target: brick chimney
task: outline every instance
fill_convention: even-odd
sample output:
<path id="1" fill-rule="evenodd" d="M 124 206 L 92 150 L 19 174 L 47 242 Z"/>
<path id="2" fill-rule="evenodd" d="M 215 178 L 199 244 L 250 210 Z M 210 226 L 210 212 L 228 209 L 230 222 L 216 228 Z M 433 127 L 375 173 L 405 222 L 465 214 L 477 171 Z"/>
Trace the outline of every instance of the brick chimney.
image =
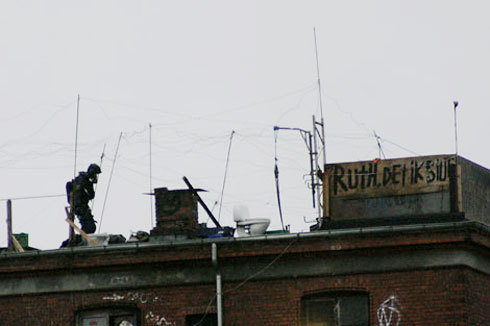
<path id="1" fill-rule="evenodd" d="M 165 240 L 187 239 L 196 237 L 196 230 L 198 226 L 198 213 L 197 200 L 190 190 L 169 190 L 166 188 L 156 188 L 154 191 L 155 196 L 156 218 L 156 227 L 151 230 L 150 235 L 153 237 L 160 237 Z"/>

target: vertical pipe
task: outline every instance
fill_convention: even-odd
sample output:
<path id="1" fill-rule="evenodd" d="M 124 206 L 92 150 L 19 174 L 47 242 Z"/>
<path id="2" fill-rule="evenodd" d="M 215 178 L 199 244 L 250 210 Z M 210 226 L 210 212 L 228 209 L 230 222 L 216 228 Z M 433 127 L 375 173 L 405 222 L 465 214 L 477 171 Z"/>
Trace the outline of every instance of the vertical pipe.
<path id="1" fill-rule="evenodd" d="M 221 274 L 218 272 L 216 275 L 216 279 L 217 299 L 217 312 L 218 326 L 222 326 L 223 324 L 222 305 L 222 297 L 221 278 Z"/>
<path id="2" fill-rule="evenodd" d="M 13 250 L 12 235 L 12 210 L 11 199 L 7 200 L 7 226 L 8 238 L 7 236 L 8 242 L 8 251 L 9 251 Z"/>
<path id="3" fill-rule="evenodd" d="M 216 277 L 216 287 L 217 309 L 217 318 L 218 326 L 222 326 L 223 324 L 222 298 L 222 289 L 221 272 L 220 274 L 217 258 L 217 247 L 216 243 L 212 243 L 212 262 L 215 269 Z"/>

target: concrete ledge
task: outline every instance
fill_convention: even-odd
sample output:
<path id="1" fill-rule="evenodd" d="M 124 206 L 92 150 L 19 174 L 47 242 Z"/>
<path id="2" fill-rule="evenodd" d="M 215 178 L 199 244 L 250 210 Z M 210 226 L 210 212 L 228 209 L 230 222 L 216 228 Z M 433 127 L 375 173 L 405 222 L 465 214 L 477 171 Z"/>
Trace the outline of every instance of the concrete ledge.
<path id="1" fill-rule="evenodd" d="M 258 273 L 252 280 L 260 280 L 322 276 L 331 276 L 352 274 L 379 273 L 423 269 L 430 269 L 460 267 L 467 267 L 490 275 L 490 258 L 474 248 L 458 246 L 453 248 L 416 248 L 401 250 L 385 249 L 350 251 L 342 253 L 322 252 L 306 257 L 299 254 L 285 254 L 271 265 L 267 267 L 278 255 L 258 256 L 254 259 L 242 258 L 227 258 L 219 261 L 223 282 L 240 282 Z M 16 273 L 0 279 L 0 296 L 99 290 L 119 290 L 146 287 L 167 286 L 182 286 L 196 284 L 214 284 L 215 276 L 211 261 L 195 261 L 147 264 L 129 266 L 125 269 L 107 268 L 103 270 L 65 270 L 54 273 L 45 272 L 27 273 Z"/>

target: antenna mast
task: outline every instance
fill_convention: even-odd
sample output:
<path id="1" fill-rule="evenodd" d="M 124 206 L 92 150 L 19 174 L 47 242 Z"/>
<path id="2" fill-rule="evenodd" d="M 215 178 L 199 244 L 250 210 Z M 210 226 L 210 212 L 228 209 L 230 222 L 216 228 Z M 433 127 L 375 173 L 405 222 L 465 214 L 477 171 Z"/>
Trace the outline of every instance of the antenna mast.
<path id="1" fill-rule="evenodd" d="M 118 152 L 120 143 L 123 133 L 121 132 L 119 136 L 119 137 L 115 153 L 111 170 L 108 183 L 104 200 L 102 210 L 100 219 L 99 224 L 99 230 L 98 232 L 99 234 L 102 228 L 102 222 L 105 209 L 105 207 L 108 195 L 111 182 L 115 164 L 116 162 Z"/>
<path id="2" fill-rule="evenodd" d="M 318 177 L 316 178 L 317 182 L 315 182 L 311 185 L 316 189 L 319 227 L 320 226 L 324 217 L 328 216 L 328 193 L 328 184 L 324 191 L 323 191 L 325 180 L 321 180 L 328 177 L 322 171 L 326 164 L 326 144 L 323 111 L 323 105 L 321 88 L 321 84 L 318 53 L 316 33 L 316 28 L 313 29 L 314 35 L 315 51 L 317 74 L 318 92 L 319 96 L 320 114 L 320 122 L 317 122 L 315 116 L 313 116 L 313 140 L 314 150 L 312 151 L 315 158 L 315 171 Z M 319 165 L 319 154 L 317 136 L 320 138 L 323 162 L 322 166 Z M 322 202 L 322 191 L 323 193 L 323 205 Z M 320 125 L 320 130 L 316 127 Z M 323 173 L 323 179 L 321 176 Z"/>
<path id="3" fill-rule="evenodd" d="M 153 193 L 152 178 L 152 126 L 150 122 L 149 124 L 149 170 L 150 178 L 149 183 L 150 189 L 150 193 Z M 153 202 L 153 196 L 150 196 L 150 216 L 152 229 L 154 227 L 154 223 Z"/>
<path id="4" fill-rule="evenodd" d="M 321 127 L 321 132 L 323 155 L 323 163 L 325 166 L 326 162 L 325 139 L 324 121 L 323 112 L 323 108 L 321 88 L 321 82 L 320 75 L 319 62 L 317 45 L 316 30 L 314 27 L 315 54 L 316 56 L 317 77 L 318 85 L 319 97 L 320 113 L 321 119 L 320 123 Z"/>
<path id="5" fill-rule="evenodd" d="M 455 143 L 455 152 L 456 158 L 458 155 L 458 143 L 457 126 L 457 108 L 459 104 L 459 102 L 457 101 L 453 101 L 454 115 L 454 125 Z"/>
<path id="6" fill-rule="evenodd" d="M 228 167 L 231 150 L 231 148 L 233 137 L 236 131 L 232 130 L 230 137 L 228 150 L 226 162 L 225 167 L 224 177 L 223 182 L 220 200 L 220 203 L 218 217 L 218 221 L 220 221 L 221 212 L 223 200 L 225 185 L 226 180 L 227 176 Z"/>
<path id="7" fill-rule="evenodd" d="M 79 110 L 80 96 L 78 93 L 77 101 L 77 105 L 76 124 L 75 143 L 74 170 L 74 178 L 76 177 L 77 161 L 77 154 L 78 136 L 79 117 Z"/>

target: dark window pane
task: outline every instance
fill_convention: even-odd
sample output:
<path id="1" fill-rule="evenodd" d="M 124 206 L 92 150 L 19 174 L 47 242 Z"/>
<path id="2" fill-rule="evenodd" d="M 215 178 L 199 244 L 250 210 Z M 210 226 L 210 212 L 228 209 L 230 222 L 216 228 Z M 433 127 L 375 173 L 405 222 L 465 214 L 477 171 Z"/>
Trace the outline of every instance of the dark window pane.
<path id="1" fill-rule="evenodd" d="M 369 326 L 369 303 L 367 294 L 343 292 L 335 292 L 331 293 L 319 294 L 309 297 L 303 299 L 303 314 L 306 326 Z"/>
<path id="2" fill-rule="evenodd" d="M 331 299 L 313 299 L 307 301 L 306 306 L 306 312 L 307 326 L 336 326 L 335 322 L 336 318 L 336 301 Z"/>
<path id="3" fill-rule="evenodd" d="M 110 308 L 108 309 L 102 309 L 87 311 L 81 311 L 79 314 L 79 321 L 76 325 L 87 326 L 138 326 L 137 314 L 137 310 L 133 309 L 124 309 Z"/>
<path id="4" fill-rule="evenodd" d="M 217 315 L 215 314 L 209 314 L 203 315 L 205 314 L 200 314 L 198 315 L 190 315 L 186 316 L 186 326 L 216 326 L 217 324 Z"/>
<path id="5" fill-rule="evenodd" d="M 357 295 L 355 296 L 348 296 L 339 298 L 340 315 L 340 326 L 368 326 L 368 299 L 366 295 Z"/>
<path id="6" fill-rule="evenodd" d="M 82 319 L 82 326 L 108 326 L 107 317 L 88 317 Z"/>

